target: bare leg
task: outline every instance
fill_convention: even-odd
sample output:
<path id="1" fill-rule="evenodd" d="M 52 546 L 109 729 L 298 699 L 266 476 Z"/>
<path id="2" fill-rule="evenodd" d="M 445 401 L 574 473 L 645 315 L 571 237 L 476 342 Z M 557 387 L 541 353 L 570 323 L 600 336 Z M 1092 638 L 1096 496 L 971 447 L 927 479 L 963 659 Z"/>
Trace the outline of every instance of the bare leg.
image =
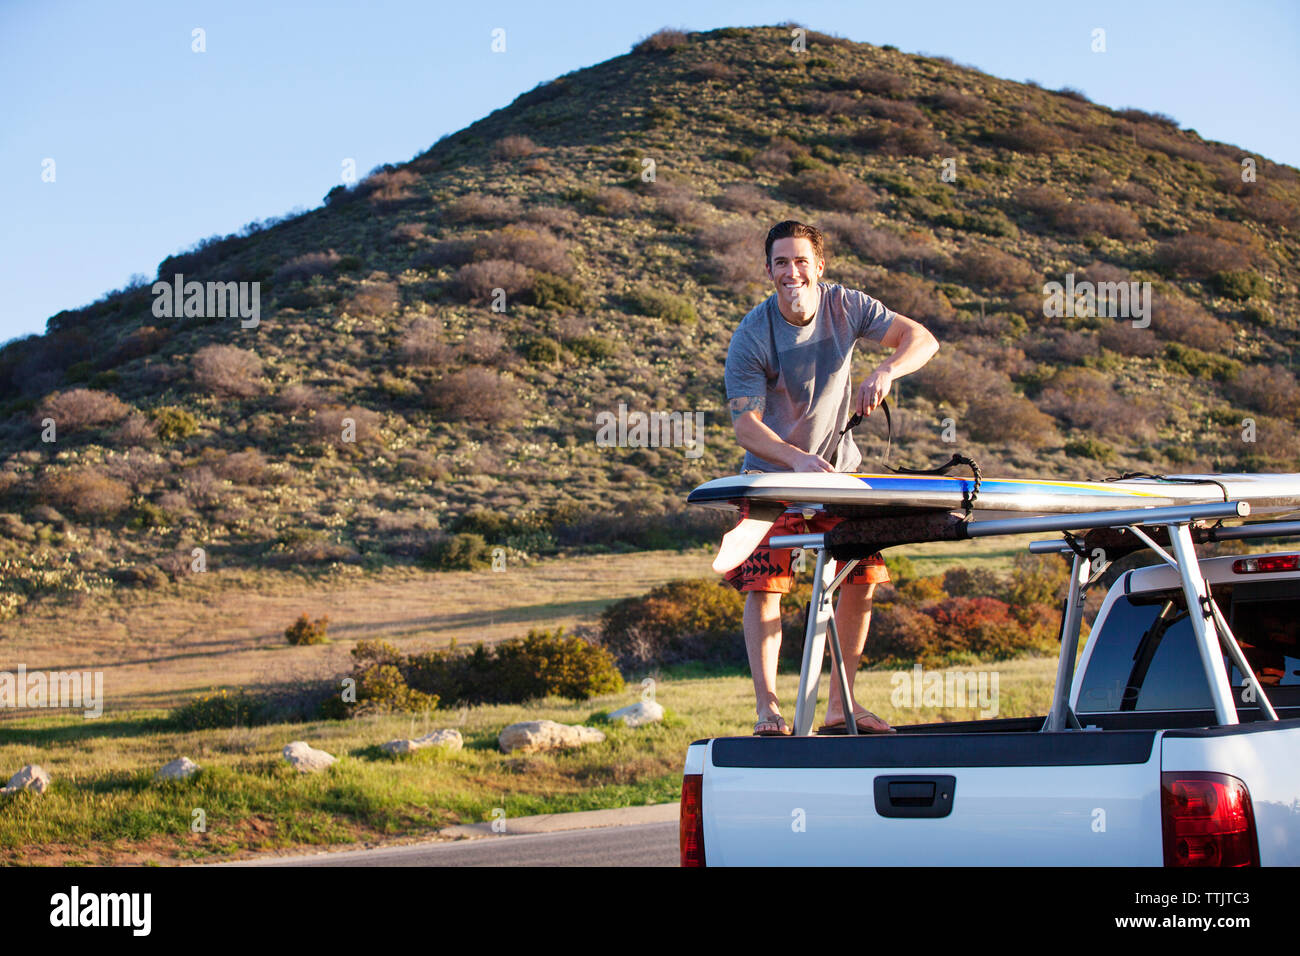
<path id="1" fill-rule="evenodd" d="M 857 670 L 864 650 L 869 628 L 875 584 L 870 583 L 863 585 L 842 585 L 835 611 L 835 620 L 851 698 Z M 830 683 L 829 701 L 826 721 L 829 725 L 843 720 L 845 711 L 840 695 L 838 681 L 833 679 Z M 852 712 L 859 717 L 867 711 L 854 698 Z M 888 725 L 880 720 L 878 729 L 885 729 Z"/>
<path id="2" fill-rule="evenodd" d="M 782 634 L 779 609 L 780 593 L 756 591 L 747 593 L 744 614 L 744 629 L 747 652 L 756 695 L 756 715 L 761 718 L 781 714 L 776 692 L 777 665 Z"/>

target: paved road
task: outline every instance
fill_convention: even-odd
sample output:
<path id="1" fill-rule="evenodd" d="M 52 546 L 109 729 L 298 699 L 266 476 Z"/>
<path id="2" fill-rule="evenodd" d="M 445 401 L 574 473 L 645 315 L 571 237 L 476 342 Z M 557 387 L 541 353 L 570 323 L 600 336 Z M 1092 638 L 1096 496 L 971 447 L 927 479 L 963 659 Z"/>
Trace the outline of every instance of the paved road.
<path id="1" fill-rule="evenodd" d="M 227 866 L 390 867 L 490 867 L 551 866 L 584 867 L 608 866 L 623 867 L 674 867 L 679 865 L 678 826 L 676 822 L 653 823 L 544 833 L 489 836 L 450 842 L 442 841 L 375 849 L 326 853 L 306 857 L 274 858 L 235 862 Z"/>

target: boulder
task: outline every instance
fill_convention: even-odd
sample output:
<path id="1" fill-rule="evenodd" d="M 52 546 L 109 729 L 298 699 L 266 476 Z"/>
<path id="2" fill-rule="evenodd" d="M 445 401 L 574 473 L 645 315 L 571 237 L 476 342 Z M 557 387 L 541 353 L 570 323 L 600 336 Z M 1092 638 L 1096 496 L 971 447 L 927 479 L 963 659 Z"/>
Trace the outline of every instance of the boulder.
<path id="1" fill-rule="evenodd" d="M 641 700 L 632 705 L 620 709 L 609 714 L 607 719 L 612 722 L 620 719 L 627 727 L 634 728 L 647 724 L 662 721 L 664 716 L 664 708 L 658 702 Z"/>
<path id="2" fill-rule="evenodd" d="M 449 752 L 460 751 L 463 747 L 463 738 L 459 731 L 454 728 L 434 731 L 416 739 L 401 739 L 390 741 L 381 745 L 381 749 L 391 754 L 405 754 L 431 746 L 443 747 Z"/>
<path id="3" fill-rule="evenodd" d="M 155 780 L 186 779 L 199 771 L 201 767 L 187 757 L 182 756 L 164 765 L 155 775 Z"/>
<path id="4" fill-rule="evenodd" d="M 299 772 L 305 773 L 321 771 L 334 764 L 337 758 L 327 752 L 313 748 L 304 741 L 295 741 L 285 746 L 283 750 L 283 757 Z"/>
<path id="5" fill-rule="evenodd" d="M 596 729 L 573 725 L 564 725 L 549 720 L 520 722 L 510 725 L 501 732 L 498 739 L 500 748 L 504 753 L 519 752 L 526 753 L 574 748 L 588 744 L 602 742 L 605 738 L 604 733 Z"/>
<path id="6" fill-rule="evenodd" d="M 51 779 L 49 774 L 39 765 L 30 764 L 25 766 L 11 777 L 7 786 L 0 788 L 0 793 L 7 794 L 15 793 L 22 790 L 30 790 L 39 794 L 43 793 L 49 786 Z"/>

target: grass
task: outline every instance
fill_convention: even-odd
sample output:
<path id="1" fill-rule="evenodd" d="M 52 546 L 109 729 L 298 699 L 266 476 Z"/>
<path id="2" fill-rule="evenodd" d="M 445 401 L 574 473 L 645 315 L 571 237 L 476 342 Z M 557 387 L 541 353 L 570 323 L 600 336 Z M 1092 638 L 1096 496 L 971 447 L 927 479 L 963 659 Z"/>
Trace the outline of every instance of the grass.
<path id="1" fill-rule="evenodd" d="M 524 705 L 497 705 L 434 713 L 422 717 L 376 716 L 357 720 L 186 732 L 169 729 L 157 711 L 130 712 L 101 723 L 62 715 L 24 718 L 6 723 L 0 766 L 7 768 L 37 762 L 52 774 L 52 785 L 44 795 L 21 794 L 0 799 L 0 861 L 7 863 L 97 864 L 221 859 L 249 851 L 273 851 L 429 836 L 446 825 L 490 820 L 494 808 L 504 808 L 507 817 L 671 802 L 678 798 L 682 760 L 691 740 L 752 731 L 753 687 L 746 672 L 709 672 L 693 667 L 654 675 L 656 698 L 668 711 L 664 723 L 635 729 L 592 721 L 596 716 L 637 700 L 642 686 L 633 680 L 624 692 L 579 703 L 552 698 Z M 504 726 L 528 718 L 600 726 L 607 741 L 567 754 L 521 756 L 500 754 L 495 737 Z M 989 666 L 999 674 L 1000 717 L 1043 712 L 1050 697 L 1054 660 L 1028 658 Z M 858 698 L 888 721 L 898 724 L 975 718 L 976 709 L 896 708 L 890 704 L 891 671 L 862 671 L 858 678 Z M 378 748 L 383 741 L 454 725 L 464 735 L 465 749 L 455 755 L 431 749 L 395 759 Z M 336 755 L 340 762 L 322 774 L 298 775 L 280 757 L 282 746 L 298 738 Z M 204 769 L 188 781 L 154 783 L 152 773 L 178 755 L 190 756 Z M 797 673 L 783 673 L 777 684 L 784 700 L 793 702 Z M 195 809 L 204 811 L 206 832 L 190 832 Z M 823 678 L 821 708 L 829 682 Z"/>

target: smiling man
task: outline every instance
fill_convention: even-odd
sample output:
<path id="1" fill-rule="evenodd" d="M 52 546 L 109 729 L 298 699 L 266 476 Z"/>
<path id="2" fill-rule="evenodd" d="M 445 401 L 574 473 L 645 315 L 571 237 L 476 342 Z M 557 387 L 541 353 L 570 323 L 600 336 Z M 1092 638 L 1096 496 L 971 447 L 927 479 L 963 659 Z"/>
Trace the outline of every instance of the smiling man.
<path id="1" fill-rule="evenodd" d="M 939 348 L 934 336 L 914 320 L 893 312 L 865 293 L 820 281 L 825 269 L 823 235 L 814 227 L 790 219 L 774 226 L 765 238 L 766 270 L 775 292 L 743 318 L 730 342 L 724 379 L 737 441 L 746 450 L 743 471 L 853 471 L 862 460 L 850 431 L 840 435 L 853 412 L 870 415 L 888 394 L 893 381 L 922 367 Z M 793 587 L 792 551 L 771 549 L 767 539 L 774 535 L 824 532 L 839 519 L 783 515 L 747 561 L 726 576 L 729 584 L 745 594 L 744 633 L 757 699 L 755 735 L 789 735 L 774 687 L 781 639 L 780 597 Z M 890 580 L 880 556 L 861 562 L 841 587 L 835 617 L 851 693 L 867 635 L 874 584 Z M 867 339 L 893 350 L 853 392 L 850 360 L 857 340 Z M 845 733 L 845 711 L 836 681 L 832 681 L 826 722 L 818 732 Z M 854 701 L 851 707 L 860 733 L 887 733 L 892 728 Z"/>

